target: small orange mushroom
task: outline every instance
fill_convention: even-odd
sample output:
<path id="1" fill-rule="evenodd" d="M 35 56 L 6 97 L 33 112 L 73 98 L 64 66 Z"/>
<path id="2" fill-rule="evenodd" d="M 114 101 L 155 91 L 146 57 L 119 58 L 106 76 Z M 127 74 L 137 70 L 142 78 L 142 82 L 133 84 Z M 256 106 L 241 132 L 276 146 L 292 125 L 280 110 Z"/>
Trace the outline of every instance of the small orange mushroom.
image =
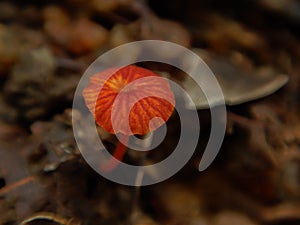
<path id="1" fill-rule="evenodd" d="M 122 142 L 119 142 L 113 155 L 117 159 L 121 161 L 126 151 L 128 142 L 130 135 L 144 135 L 155 130 L 168 120 L 174 110 L 175 100 L 174 95 L 167 80 L 147 69 L 136 66 L 130 65 L 117 69 L 113 68 L 102 71 L 91 76 L 89 85 L 83 91 L 83 95 L 87 106 L 94 118 L 97 124 L 112 134 L 121 133 Z M 111 170 L 117 165 L 107 164 L 109 165 L 101 169 Z M 153 121 L 157 116 L 162 119 Z"/>

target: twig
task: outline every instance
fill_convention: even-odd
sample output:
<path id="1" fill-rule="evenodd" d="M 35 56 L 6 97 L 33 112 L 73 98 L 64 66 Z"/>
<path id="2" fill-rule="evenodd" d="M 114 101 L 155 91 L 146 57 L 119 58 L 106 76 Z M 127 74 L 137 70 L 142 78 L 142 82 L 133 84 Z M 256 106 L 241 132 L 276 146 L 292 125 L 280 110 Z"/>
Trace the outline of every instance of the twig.
<path id="1" fill-rule="evenodd" d="M 36 178 L 33 176 L 29 176 L 27 177 L 26 177 L 20 180 L 15 182 L 0 189 L 0 196 L 3 195 L 4 195 L 13 190 L 30 182 L 34 180 Z"/>
<path id="2" fill-rule="evenodd" d="M 24 225 L 33 221 L 38 220 L 47 220 L 52 221 L 59 224 L 64 225 L 79 225 L 82 223 L 78 221 L 75 221 L 72 217 L 71 219 L 67 219 L 50 212 L 41 212 L 36 214 L 35 214 L 24 220 L 20 223 L 20 225 Z"/>

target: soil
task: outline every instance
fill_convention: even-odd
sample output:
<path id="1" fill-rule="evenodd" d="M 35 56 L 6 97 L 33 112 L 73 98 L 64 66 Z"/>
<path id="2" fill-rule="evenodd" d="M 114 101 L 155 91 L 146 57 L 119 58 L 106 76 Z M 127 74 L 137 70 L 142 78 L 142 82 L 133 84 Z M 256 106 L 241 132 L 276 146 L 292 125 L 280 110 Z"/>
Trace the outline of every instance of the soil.
<path id="1" fill-rule="evenodd" d="M 264 0 L 256 2 L 247 0 L 221 2 L 214 0 L 184 0 L 162 1 L 114 0 L 14 1 L 2 0 L 0 6 L 0 225 L 27 224 L 106 225 L 111 224 L 156 225 L 160 224 L 177 225 L 292 225 L 300 224 L 300 64 L 300 3 L 295 0 L 277 1 Z M 72 109 L 72 103 L 77 85 L 84 72 L 97 57 L 110 49 L 126 43 L 145 39 L 170 41 L 188 48 L 203 58 L 212 69 L 221 85 L 227 105 L 227 126 L 223 144 L 216 159 L 205 171 L 199 172 L 198 168 L 210 130 L 210 114 L 203 101 L 196 100 L 201 126 L 201 137 L 195 152 L 187 164 L 172 177 L 160 183 L 148 186 L 134 187 L 114 183 L 97 174 L 87 163 L 80 152 L 73 133 L 72 118 L 79 121 L 89 116 L 78 109 Z M 175 112 L 168 122 L 168 133 L 162 144 L 145 158 L 143 163 L 150 164 L 166 158 L 175 149 L 180 131 L 180 121 Z M 139 65 L 152 69 L 184 86 L 187 91 L 194 93 L 194 86 L 186 81 L 186 74 L 172 66 L 147 62 Z M 117 143 L 115 136 L 107 133 L 98 126 L 98 133 L 108 150 L 113 151 Z M 139 164 L 140 155 L 129 149 L 124 158 L 127 163 Z M 89 135 L 89 131 L 82 128 L 83 135 Z M 167 54 L 156 48 L 159 54 Z"/>

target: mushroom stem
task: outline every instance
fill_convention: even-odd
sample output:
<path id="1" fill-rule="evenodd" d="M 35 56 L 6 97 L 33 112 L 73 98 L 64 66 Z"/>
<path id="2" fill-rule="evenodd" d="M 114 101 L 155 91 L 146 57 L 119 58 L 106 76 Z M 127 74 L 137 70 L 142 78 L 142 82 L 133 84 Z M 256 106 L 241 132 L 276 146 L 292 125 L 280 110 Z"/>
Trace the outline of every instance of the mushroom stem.
<path id="1" fill-rule="evenodd" d="M 123 158 L 125 154 L 127 149 L 127 145 L 129 140 L 129 136 L 127 135 L 121 135 L 122 142 L 120 141 L 119 141 L 115 150 L 111 158 L 103 165 L 101 165 L 101 170 L 107 172 L 109 172 L 113 170 L 120 162 Z"/>

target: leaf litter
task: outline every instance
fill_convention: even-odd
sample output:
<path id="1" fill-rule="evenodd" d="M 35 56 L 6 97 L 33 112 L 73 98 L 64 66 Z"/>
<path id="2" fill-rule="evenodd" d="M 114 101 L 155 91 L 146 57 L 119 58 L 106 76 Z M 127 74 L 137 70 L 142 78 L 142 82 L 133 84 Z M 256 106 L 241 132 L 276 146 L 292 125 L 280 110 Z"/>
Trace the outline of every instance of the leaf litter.
<path id="1" fill-rule="evenodd" d="M 296 1 L 286 1 L 283 8 L 278 7 L 279 2 L 265 1 L 244 6 L 242 12 L 233 2 L 214 8 L 208 1 L 176 0 L 171 4 L 155 0 L 147 2 L 129 0 L 97 1 L 68 1 L 62 3 L 37 2 L 20 4 L 16 1 L 2 1 L 0 9 L 0 105 L 0 224 L 46 224 L 47 222 L 73 224 L 123 224 L 135 215 L 132 224 L 211 224 L 216 225 L 237 223 L 242 224 L 299 224 L 299 219 L 300 181 L 300 160 L 299 151 L 300 137 L 299 104 L 300 66 L 296 59 L 299 58 L 299 35 L 295 29 L 298 19 L 291 9 L 299 5 Z M 124 43 L 143 39 L 158 39 L 172 41 L 190 48 L 209 65 L 220 83 L 228 107 L 228 123 L 226 136 L 220 154 L 209 170 L 203 173 L 197 173 L 197 166 L 203 150 L 200 143 L 194 157 L 180 173 L 164 183 L 141 189 L 138 200 L 134 200 L 135 189 L 114 184 L 97 175 L 80 156 L 72 133 L 71 108 L 74 91 L 83 71 L 100 53 Z M 148 63 L 148 67 L 161 73 L 179 83 L 190 93 L 198 108 L 204 135 L 210 130 L 206 128 L 207 103 L 201 92 L 187 76 L 180 71 L 165 65 L 152 65 Z M 171 134 L 157 152 L 150 154 L 147 163 L 152 163 L 168 154 L 174 144 L 173 136 L 179 132 L 175 115 L 169 122 Z M 116 144 L 116 138 L 99 129 L 106 146 L 111 150 Z M 133 213 L 130 208 L 135 203 L 139 209 Z M 134 159 L 133 154 L 128 154 L 127 161 Z M 78 119 L 87 116 L 76 112 Z M 138 48 L 133 56 L 137 57 L 140 53 Z M 241 4 L 250 4 L 243 0 Z M 159 54 L 163 51 L 154 49 Z M 184 63 L 191 63 L 188 58 Z M 165 56 L 170 57 L 166 51 Z"/>

